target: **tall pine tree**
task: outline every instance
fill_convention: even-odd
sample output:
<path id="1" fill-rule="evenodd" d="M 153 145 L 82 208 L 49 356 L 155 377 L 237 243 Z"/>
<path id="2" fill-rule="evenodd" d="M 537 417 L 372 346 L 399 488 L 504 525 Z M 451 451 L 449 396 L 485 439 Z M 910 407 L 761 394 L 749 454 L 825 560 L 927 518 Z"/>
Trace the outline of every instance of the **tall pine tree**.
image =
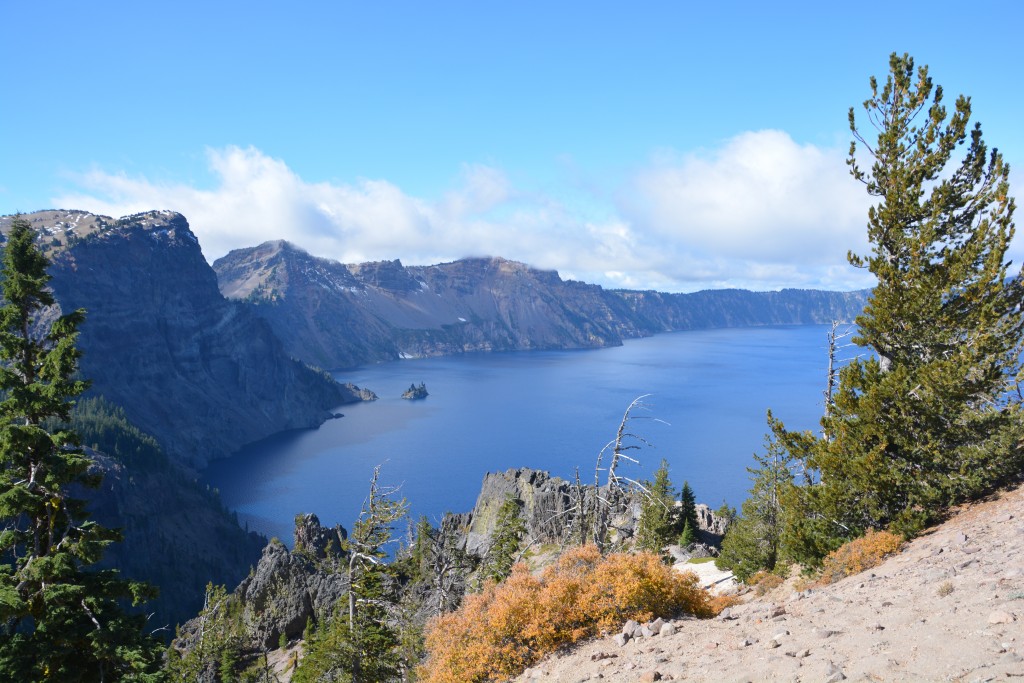
<path id="1" fill-rule="evenodd" d="M 14 218 L 3 253 L 0 279 L 4 307 L 0 308 L 0 680 L 123 681 L 155 680 L 159 653 L 156 643 L 142 634 L 143 617 L 126 615 L 117 601 L 131 600 L 136 603 L 152 594 L 145 585 L 124 580 L 114 570 L 89 570 L 101 557 L 104 547 L 119 538 L 116 533 L 88 520 L 84 502 L 68 493 L 73 484 L 97 485 L 98 480 L 87 473 L 91 462 L 79 446 L 77 436 L 68 429 L 46 430 L 45 423 L 68 420 L 73 401 L 87 386 L 75 376 L 80 353 L 76 347 L 77 329 L 85 314 L 79 310 L 47 322 L 46 312 L 55 302 L 48 289 L 47 260 L 34 243 L 35 234 L 26 220 Z"/>
<path id="2" fill-rule="evenodd" d="M 1019 365 L 1024 332 L 1021 314 L 1023 288 L 1019 277 L 1010 279 L 1006 252 L 1013 235 L 1014 200 L 1009 196 L 1008 167 L 997 150 L 986 147 L 979 124 L 970 129 L 971 100 L 960 95 L 950 116 L 943 102 L 943 92 L 909 56 L 893 54 L 885 85 L 870 80 L 871 96 L 864 102 L 865 118 L 878 138 L 868 139 L 851 107 L 849 119 L 853 138 L 848 165 L 876 202 L 867 215 L 871 254 L 848 256 L 853 265 L 868 269 L 878 280 L 864 312 L 856 321 L 860 332 L 853 342 L 872 351 L 871 358 L 853 360 L 840 371 L 838 386 L 824 421 L 822 439 L 790 434 L 783 437 L 818 477 L 802 498 L 813 519 L 802 524 L 792 542 L 819 554 L 870 528 L 889 528 L 908 535 L 916 532 L 946 506 L 974 497 L 1022 470 L 1024 456 L 1020 395 L 1011 391 Z M 959 162 L 953 155 L 963 149 Z"/>

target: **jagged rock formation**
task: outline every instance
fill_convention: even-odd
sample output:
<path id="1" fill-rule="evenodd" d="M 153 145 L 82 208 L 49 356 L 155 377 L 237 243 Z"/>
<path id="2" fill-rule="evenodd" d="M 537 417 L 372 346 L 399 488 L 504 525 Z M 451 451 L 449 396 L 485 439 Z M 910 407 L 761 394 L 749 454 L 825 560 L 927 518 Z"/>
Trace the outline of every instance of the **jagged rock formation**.
<path id="1" fill-rule="evenodd" d="M 221 290 L 229 298 L 241 300 L 270 324 L 293 356 L 332 369 L 385 360 L 452 354 L 473 351 L 590 348 L 619 345 L 624 340 L 672 330 L 752 325 L 826 323 L 834 319 L 851 321 L 863 308 L 867 292 L 842 293 L 796 290 L 760 293 L 732 290 L 679 294 L 607 290 L 595 285 L 562 280 L 557 273 L 498 258 L 472 258 L 431 266 L 403 266 L 398 260 L 350 265 L 315 257 L 287 242 L 278 241 L 232 252 L 213 263 Z"/>
<path id="2" fill-rule="evenodd" d="M 409 389 L 402 393 L 401 398 L 409 400 L 418 400 L 425 399 L 429 394 L 423 382 L 419 385 L 412 384 Z"/>
<path id="3" fill-rule="evenodd" d="M 521 513 L 526 526 L 528 539 L 534 543 L 565 545 L 579 542 L 581 518 L 578 501 L 582 498 L 584 512 L 591 507 L 594 494 L 594 485 L 584 485 L 578 493 L 574 484 L 539 470 L 522 468 L 485 474 L 477 501 L 472 511 L 458 519 L 465 534 L 464 548 L 467 552 L 480 558 L 487 554 L 494 531 L 499 509 L 509 496 L 521 502 Z M 610 521 L 612 543 L 623 543 L 632 538 L 640 517 L 640 495 L 635 492 L 627 492 L 622 498 Z M 706 505 L 698 504 L 698 538 L 702 543 L 713 546 L 719 544 L 724 534 L 726 521 L 718 517 Z"/>
<path id="4" fill-rule="evenodd" d="M 297 519 L 294 550 L 290 551 L 279 541 L 272 541 L 264 549 L 258 563 L 250 575 L 241 582 L 229 597 L 241 618 L 239 635 L 242 639 L 242 650 L 249 652 L 263 652 L 277 648 L 282 634 L 290 641 L 301 637 L 308 621 L 316 623 L 332 614 L 336 606 L 347 594 L 347 580 L 343 565 L 347 566 L 340 542 L 346 538 L 346 532 L 340 525 L 330 529 L 323 528 L 315 515 L 309 514 Z M 193 647 L 204 627 L 206 619 L 222 618 L 220 614 L 198 616 L 181 627 L 175 646 L 183 650 Z"/>
<path id="5" fill-rule="evenodd" d="M 226 456 L 242 445 L 286 429 L 315 427 L 328 417 L 330 408 L 361 399 L 352 388 L 341 387 L 328 376 L 289 358 L 267 323 L 243 306 L 225 299 L 218 290 L 215 274 L 203 258 L 200 247 L 183 215 L 167 211 L 155 211 L 117 219 L 72 211 L 42 211 L 25 216 L 38 231 L 52 261 L 51 286 L 62 309 L 87 309 L 79 342 L 82 374 L 93 381 L 91 392 L 123 407 L 131 421 L 156 437 L 170 457 L 199 468 L 210 459 Z M 10 220 L 1 219 L 0 231 Z"/>

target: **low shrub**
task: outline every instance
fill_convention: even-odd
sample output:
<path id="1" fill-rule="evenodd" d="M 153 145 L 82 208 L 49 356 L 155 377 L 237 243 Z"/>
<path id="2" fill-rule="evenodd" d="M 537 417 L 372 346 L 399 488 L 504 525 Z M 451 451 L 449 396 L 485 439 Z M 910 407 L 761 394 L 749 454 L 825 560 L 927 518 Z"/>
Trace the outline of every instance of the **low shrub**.
<path id="1" fill-rule="evenodd" d="M 899 551 L 903 543 L 902 536 L 886 531 L 869 530 L 865 535 L 841 546 L 825 558 L 819 580 L 820 585 L 831 584 L 841 579 L 864 571 L 880 564 L 884 558 Z"/>
<path id="2" fill-rule="evenodd" d="M 741 604 L 743 601 L 741 597 L 737 595 L 715 595 L 710 598 L 709 605 L 712 614 L 717 615 L 727 608 Z"/>
<path id="3" fill-rule="evenodd" d="M 468 596 L 459 611 L 436 618 L 428 627 L 426 637 L 427 661 L 419 673 L 422 683 L 476 683 L 513 677 L 555 649 L 601 632 L 619 628 L 628 619 L 643 621 L 684 612 L 708 618 L 713 615 L 709 594 L 699 587 L 697 576 L 691 573 L 676 573 L 652 553 L 602 555 L 592 545 L 569 550 L 538 576 L 531 575 L 524 565 L 516 565 L 510 577 L 500 584 L 487 583 L 480 594 Z"/>
<path id="4" fill-rule="evenodd" d="M 762 570 L 757 572 L 747 580 L 747 584 L 754 588 L 756 595 L 761 596 L 776 588 L 784 583 L 783 577 L 775 573 Z"/>

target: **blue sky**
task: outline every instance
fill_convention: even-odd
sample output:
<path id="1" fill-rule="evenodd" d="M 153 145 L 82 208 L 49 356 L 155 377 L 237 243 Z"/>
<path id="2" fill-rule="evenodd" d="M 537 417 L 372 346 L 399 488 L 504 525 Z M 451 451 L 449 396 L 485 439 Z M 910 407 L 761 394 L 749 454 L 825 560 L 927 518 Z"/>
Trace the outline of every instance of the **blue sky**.
<path id="1" fill-rule="evenodd" d="M 6 58 L 0 79 L 7 100 L 0 110 L 0 214 L 49 208 L 78 208 L 116 216 L 149 208 L 185 213 L 211 261 L 232 249 L 284 237 L 316 254 L 348 262 L 396 258 L 408 263 L 432 263 L 472 255 L 501 255 L 599 284 L 680 291 L 727 286 L 767 289 L 789 286 L 840 289 L 871 284 L 864 273 L 845 265 L 847 249 L 863 250 L 867 198 L 846 172 L 847 110 L 867 98 L 869 75 L 884 77 L 889 52 L 910 52 L 944 88 L 948 99 L 968 93 L 989 144 L 1000 148 L 1012 167 L 1015 194 L 1024 157 L 1021 129 L 1023 53 L 1019 38 L 1024 4 L 1015 2 L 907 3 L 895 8 L 833 3 L 553 2 L 482 3 L 186 2 L 0 2 Z M 1018 264 L 1024 255 L 1019 238 L 1012 254 Z"/>

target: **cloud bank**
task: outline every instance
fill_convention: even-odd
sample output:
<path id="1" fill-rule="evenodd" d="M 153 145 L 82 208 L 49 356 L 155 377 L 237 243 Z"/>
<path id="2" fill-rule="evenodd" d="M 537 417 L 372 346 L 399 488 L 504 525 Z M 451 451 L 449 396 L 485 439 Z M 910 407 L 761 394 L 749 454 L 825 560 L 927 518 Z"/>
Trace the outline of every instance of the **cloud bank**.
<path id="1" fill-rule="evenodd" d="M 562 275 L 610 286 L 682 291 L 729 286 L 768 290 L 787 286 L 845 289 L 869 285 L 867 275 L 846 265 L 847 249 L 863 251 L 867 197 L 846 172 L 844 151 L 795 143 L 786 133 L 771 130 L 743 133 L 710 150 L 679 156 L 664 154 L 637 170 L 612 193 L 587 197 L 603 220 L 588 219 L 556 197 L 516 188 L 500 168 L 466 164 L 456 185 L 437 198 L 414 197 L 386 180 L 364 179 L 349 183 L 307 182 L 281 161 L 253 148 L 231 147 L 207 150 L 208 162 L 216 182 L 209 190 L 96 169 L 76 177 L 77 191 L 54 198 L 55 206 L 84 209 L 114 217 L 151 209 L 171 209 L 185 214 L 211 262 L 230 250 L 284 238 L 317 255 L 348 262 L 399 258 L 410 264 L 436 263 L 474 255 L 501 256 L 560 271 Z"/>

